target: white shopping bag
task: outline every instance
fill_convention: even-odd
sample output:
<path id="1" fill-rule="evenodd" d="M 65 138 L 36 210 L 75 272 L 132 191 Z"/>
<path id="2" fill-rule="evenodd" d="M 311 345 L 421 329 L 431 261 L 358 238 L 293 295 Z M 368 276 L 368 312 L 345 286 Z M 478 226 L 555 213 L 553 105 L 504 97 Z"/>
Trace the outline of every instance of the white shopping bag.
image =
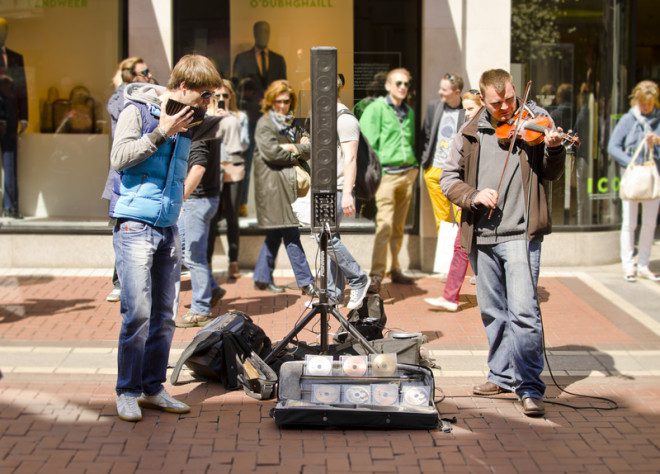
<path id="1" fill-rule="evenodd" d="M 443 275 L 447 275 L 449 271 L 450 266 L 453 256 L 454 248 L 454 244 L 458 230 L 458 224 L 446 221 L 441 221 L 438 232 L 433 272 Z"/>

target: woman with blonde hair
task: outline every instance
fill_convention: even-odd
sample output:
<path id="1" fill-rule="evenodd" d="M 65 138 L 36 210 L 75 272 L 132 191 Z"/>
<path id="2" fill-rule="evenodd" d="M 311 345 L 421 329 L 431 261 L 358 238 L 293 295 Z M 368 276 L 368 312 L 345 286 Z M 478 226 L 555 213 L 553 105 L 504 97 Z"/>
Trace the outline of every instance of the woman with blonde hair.
<path id="1" fill-rule="evenodd" d="M 255 134 L 255 149 L 253 157 L 257 219 L 259 226 L 266 230 L 266 237 L 259 254 L 254 271 L 255 288 L 281 294 L 285 289 L 274 284 L 272 275 L 280 243 L 284 243 L 298 285 L 306 295 L 317 296 L 317 290 L 300 239 L 299 222 L 291 206 L 297 197 L 296 174 L 294 167 L 299 166 L 309 169 L 307 162 L 310 157 L 311 146 L 309 140 L 294 123 L 293 111 L 296 106 L 296 94 L 286 80 L 276 80 L 268 87 L 261 102 L 262 116 L 257 123 Z"/>
<path id="2" fill-rule="evenodd" d="M 640 82 L 634 87 L 630 96 L 630 109 L 619 121 L 612 132 L 608 145 L 608 152 L 622 168 L 621 173 L 629 165 L 638 146 L 644 142 L 640 157 L 646 157 L 651 146 L 656 165 L 660 170 L 660 108 L 658 83 L 648 80 Z M 651 250 L 653 243 L 660 199 L 643 201 L 622 200 L 622 223 L 620 241 L 620 253 L 624 274 L 624 279 L 629 282 L 635 282 L 638 277 L 659 281 L 660 277 L 649 269 Z M 642 207 L 642 223 L 639 237 L 637 267 L 633 259 L 635 232 L 637 226 L 638 210 L 640 203 Z"/>
<path id="3" fill-rule="evenodd" d="M 227 274 L 229 279 L 235 279 L 241 277 L 238 262 L 240 235 L 239 222 L 239 215 L 240 203 L 246 170 L 244 157 L 239 160 L 235 156 L 232 161 L 222 146 L 221 142 L 211 144 L 211 153 L 220 153 L 220 164 L 222 168 L 222 182 L 219 209 L 210 223 L 209 242 L 207 253 L 208 262 L 211 263 L 215 241 L 217 237 L 217 224 L 224 216 L 226 220 L 229 264 Z M 210 112 L 220 116 L 231 114 L 238 119 L 241 127 L 240 138 L 244 152 L 250 145 L 248 118 L 246 113 L 238 110 L 235 90 L 231 81 L 223 79 L 223 85 L 215 93 L 214 108 Z"/>

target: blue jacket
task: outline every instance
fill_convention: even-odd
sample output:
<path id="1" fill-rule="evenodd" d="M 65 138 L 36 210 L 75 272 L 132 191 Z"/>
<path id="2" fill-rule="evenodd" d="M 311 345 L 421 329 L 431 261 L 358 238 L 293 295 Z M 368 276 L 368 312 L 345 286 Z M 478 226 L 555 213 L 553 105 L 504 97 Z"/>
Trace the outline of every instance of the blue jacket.
<path id="1" fill-rule="evenodd" d="M 191 141 L 188 134 L 179 134 L 172 138 L 168 137 L 149 158 L 138 164 L 124 169 L 121 173 L 120 195 L 114 208 L 113 217 L 142 221 L 157 227 L 168 227 L 176 224 L 183 201 L 184 182 L 187 170 L 187 162 Z M 155 106 L 131 101 L 126 105 L 138 107 L 141 115 L 143 134 L 152 132 L 158 125 L 160 110 Z"/>
<path id="2" fill-rule="evenodd" d="M 608 152 L 615 161 L 624 168 L 628 166 L 636 149 L 647 133 L 651 132 L 660 135 L 660 109 L 654 108 L 653 112 L 647 116 L 642 115 L 637 107 L 632 107 L 619 121 L 612 132 L 611 136 L 608 143 Z M 660 172 L 660 146 L 656 145 L 654 148 L 654 156 L 656 165 Z M 640 161 L 645 158 L 648 151 L 646 147 L 644 147 L 638 159 Z"/>

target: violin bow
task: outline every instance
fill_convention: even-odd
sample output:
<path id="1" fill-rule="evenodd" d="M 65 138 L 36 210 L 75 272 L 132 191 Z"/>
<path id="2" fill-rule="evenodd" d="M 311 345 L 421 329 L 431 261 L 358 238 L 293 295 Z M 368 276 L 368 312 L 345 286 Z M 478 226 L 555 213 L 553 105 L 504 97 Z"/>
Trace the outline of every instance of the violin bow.
<path id="1" fill-rule="evenodd" d="M 514 124 L 514 128 L 512 134 L 510 138 L 510 143 L 508 151 L 504 163 L 497 187 L 496 192 L 499 199 L 499 194 L 508 162 L 510 157 L 522 123 L 522 113 L 519 113 Z M 524 95 L 521 105 L 521 112 L 525 106 L 527 102 L 529 94 L 531 89 L 532 82 L 531 80 L 527 83 Z M 488 214 L 488 218 L 489 220 L 492 216 L 494 210 L 495 209 L 491 208 Z"/>

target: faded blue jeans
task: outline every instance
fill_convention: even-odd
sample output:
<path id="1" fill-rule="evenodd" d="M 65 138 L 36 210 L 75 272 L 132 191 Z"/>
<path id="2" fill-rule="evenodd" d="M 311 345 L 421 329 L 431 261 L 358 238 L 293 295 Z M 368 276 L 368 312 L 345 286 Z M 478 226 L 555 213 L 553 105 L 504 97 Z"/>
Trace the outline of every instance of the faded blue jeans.
<path id="1" fill-rule="evenodd" d="M 314 283 L 314 278 L 309 267 L 303 247 L 300 238 L 300 232 L 298 227 L 285 227 L 281 228 L 267 229 L 265 239 L 260 251 L 254 270 L 253 279 L 255 283 L 273 283 L 273 272 L 280 244 L 284 243 L 285 248 L 294 273 L 297 284 L 299 288 L 307 286 Z"/>
<path id="2" fill-rule="evenodd" d="M 328 242 L 328 255 L 330 258 L 327 285 L 328 298 L 330 302 L 337 303 L 343 303 L 345 281 L 347 280 L 350 288 L 356 288 L 365 283 L 368 277 L 347 248 L 340 239 L 340 233 L 337 231 Z M 342 201 L 343 193 L 339 191 L 336 198 L 337 209 L 336 216 L 337 228 L 339 228 L 343 216 Z"/>
<path id="3" fill-rule="evenodd" d="M 156 227 L 137 221 L 119 220 L 114 229 L 113 240 L 117 270 L 121 284 L 120 311 L 123 319 L 118 342 L 118 375 L 116 389 L 118 394 L 125 393 L 154 395 L 160 391 L 165 380 L 170 348 L 175 326 L 174 321 L 176 296 L 180 279 L 180 242 L 177 227 Z"/>
<path id="4" fill-rule="evenodd" d="M 184 201 L 178 224 L 181 235 L 184 261 L 190 272 L 192 291 L 191 311 L 200 314 L 209 314 L 211 310 L 211 299 L 214 282 L 208 260 L 207 252 L 210 223 L 217 211 L 219 204 L 219 196 L 213 197 L 202 197 L 196 198 L 192 197 Z"/>
<path id="5" fill-rule="evenodd" d="M 503 388 L 513 391 L 522 399 L 530 397 L 542 399 L 546 386 L 540 378 L 544 366 L 542 332 L 542 328 L 537 297 L 537 287 L 540 263 L 541 242 L 537 240 L 529 242 L 525 238 L 494 245 L 474 245 L 470 258 L 477 282 L 477 298 L 489 344 L 488 364 L 490 369 L 488 377 L 489 381 Z"/>

